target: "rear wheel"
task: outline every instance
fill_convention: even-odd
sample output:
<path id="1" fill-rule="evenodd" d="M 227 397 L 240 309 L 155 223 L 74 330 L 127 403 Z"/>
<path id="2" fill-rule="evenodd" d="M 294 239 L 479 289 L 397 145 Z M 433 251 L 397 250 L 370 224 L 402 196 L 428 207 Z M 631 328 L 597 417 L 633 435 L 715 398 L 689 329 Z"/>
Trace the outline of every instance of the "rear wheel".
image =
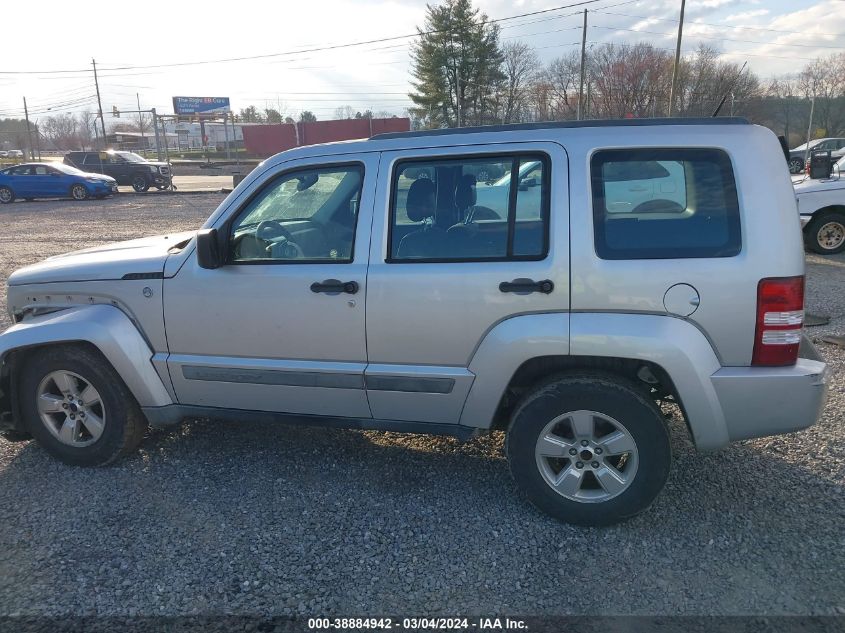
<path id="1" fill-rule="evenodd" d="M 506 451 L 513 477 L 530 501 L 541 510 L 561 521 L 581 525 L 596 526 L 613 524 L 636 515 L 649 507 L 666 483 L 671 463 L 671 450 L 668 433 L 660 411 L 648 395 L 623 378 L 607 375 L 562 375 L 538 387 L 526 396 L 513 415 L 507 435 Z"/>
<path id="2" fill-rule="evenodd" d="M 9 187 L 5 186 L 0 186 L 0 203 L 4 204 L 14 202 L 15 198 L 14 192 Z"/>
<path id="3" fill-rule="evenodd" d="M 816 253 L 826 255 L 839 253 L 845 250 L 845 213 L 837 212 L 819 214 L 818 218 L 814 217 L 807 227 L 805 235 L 808 248 Z"/>
<path id="4" fill-rule="evenodd" d="M 75 200 L 79 201 L 87 199 L 89 195 L 88 189 L 83 185 L 79 184 L 74 184 L 71 189 L 71 197 Z"/>
<path id="5" fill-rule="evenodd" d="M 147 425 L 144 417 L 133 397 L 115 371 L 99 353 L 84 345 L 68 345 L 37 350 L 28 359 L 21 374 L 20 397 L 22 416 L 27 429 L 43 448 L 67 465 L 98 466 L 105 465 L 134 450 L 140 443 Z"/>
<path id="6" fill-rule="evenodd" d="M 133 189 L 137 192 L 145 192 L 149 189 L 150 185 L 146 177 L 142 174 L 138 174 L 133 177 L 132 181 L 132 185 Z"/>
<path id="7" fill-rule="evenodd" d="M 801 172 L 804 168 L 805 164 L 803 159 L 799 158 L 790 158 L 788 163 L 790 174 L 797 174 Z"/>

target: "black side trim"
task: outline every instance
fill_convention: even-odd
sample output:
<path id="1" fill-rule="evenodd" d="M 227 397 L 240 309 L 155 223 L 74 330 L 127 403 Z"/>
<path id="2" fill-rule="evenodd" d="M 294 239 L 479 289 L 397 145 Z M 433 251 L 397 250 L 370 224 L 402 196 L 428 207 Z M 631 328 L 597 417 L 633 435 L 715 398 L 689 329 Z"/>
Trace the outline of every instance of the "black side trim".
<path id="1" fill-rule="evenodd" d="M 287 386 L 334 388 L 345 389 L 364 389 L 364 383 L 362 374 L 345 373 L 304 372 L 279 370 L 249 369 L 184 365 L 181 370 L 184 378 L 190 380 Z"/>
<path id="2" fill-rule="evenodd" d="M 146 407 L 142 408 L 151 426 L 160 427 L 178 424 L 188 418 L 207 418 L 232 422 L 281 423 L 304 426 L 346 429 L 372 430 L 452 436 L 465 441 L 477 435 L 482 429 L 454 424 L 444 424 L 365 418 L 347 418 L 233 409 L 227 409 L 186 405 L 169 405 L 162 407 Z"/>
<path id="3" fill-rule="evenodd" d="M 427 393 L 450 394 L 454 388 L 455 380 L 450 378 L 391 376 L 383 375 L 375 376 L 367 375 L 365 379 L 367 390 Z"/>
<path id="4" fill-rule="evenodd" d="M 161 279 L 164 277 L 163 272 L 139 272 L 135 273 L 127 273 L 120 279 L 125 280 L 138 280 Z"/>

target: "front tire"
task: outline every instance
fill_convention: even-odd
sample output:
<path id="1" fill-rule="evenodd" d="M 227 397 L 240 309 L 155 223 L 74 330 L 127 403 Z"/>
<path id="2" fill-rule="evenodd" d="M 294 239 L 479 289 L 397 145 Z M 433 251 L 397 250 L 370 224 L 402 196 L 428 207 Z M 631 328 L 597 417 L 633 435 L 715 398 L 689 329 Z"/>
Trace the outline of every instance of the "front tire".
<path id="1" fill-rule="evenodd" d="M 71 189 L 71 195 L 72 199 L 79 201 L 85 200 L 89 197 L 89 193 L 87 188 L 83 185 L 79 184 L 74 184 Z"/>
<path id="2" fill-rule="evenodd" d="M 135 191 L 140 193 L 148 191 L 150 185 L 146 177 L 142 174 L 138 174 L 132 178 L 132 186 Z"/>
<path id="3" fill-rule="evenodd" d="M 63 345 L 36 350 L 27 360 L 22 371 L 19 392 L 22 416 L 27 430 L 48 453 L 68 465 L 81 466 L 104 466 L 135 450 L 143 438 L 147 423 L 134 398 L 113 368 L 98 352 L 85 345 Z"/>
<path id="4" fill-rule="evenodd" d="M 837 212 L 827 212 L 813 218 L 806 228 L 806 242 L 809 249 L 816 253 L 824 255 L 836 254 L 845 250 L 845 213 Z"/>
<path id="5" fill-rule="evenodd" d="M 560 521 L 585 526 L 601 526 L 613 524 L 632 517 L 648 508 L 665 485 L 671 465 L 671 449 L 668 432 L 662 415 L 653 400 L 635 385 L 623 378 L 610 375 L 561 375 L 539 386 L 528 394 L 512 415 L 505 448 L 513 477 L 523 492 L 536 507 Z"/>
<path id="6" fill-rule="evenodd" d="M 12 203 L 15 199 L 15 195 L 11 188 L 4 186 L 0 186 L 0 203 L 5 204 Z"/>

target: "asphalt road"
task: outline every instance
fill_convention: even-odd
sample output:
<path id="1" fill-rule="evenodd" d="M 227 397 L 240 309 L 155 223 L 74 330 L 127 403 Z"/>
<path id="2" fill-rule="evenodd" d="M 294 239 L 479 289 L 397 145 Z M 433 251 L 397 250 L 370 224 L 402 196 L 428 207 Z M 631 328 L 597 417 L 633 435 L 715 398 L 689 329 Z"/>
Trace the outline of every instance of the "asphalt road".
<path id="1" fill-rule="evenodd" d="M 819 347 L 831 366 L 830 399 L 819 426 L 797 434 L 738 443 L 716 454 L 695 453 L 679 420 L 671 421 L 675 463 L 667 487 L 651 510 L 628 523 L 607 529 L 585 529 L 559 524 L 534 510 L 518 495 L 503 458 L 501 433 L 462 444 L 446 438 L 198 420 L 170 433 L 151 432 L 137 454 L 109 468 L 90 470 L 62 466 L 33 443 L 0 443 L 0 614 L 70 615 L 289 614 L 558 614 L 845 614 L 845 350 L 827 344 Z M 116 240 L 197 227 L 222 199 L 221 195 L 149 195 L 88 202 L 17 203 L 0 209 L 0 281 L 16 268 L 54 254 Z M 808 257 L 808 310 L 834 317 L 829 326 L 808 332 L 845 332 L 845 257 L 825 258 Z M 4 288 L 0 293 L 0 329 L 8 326 Z"/>

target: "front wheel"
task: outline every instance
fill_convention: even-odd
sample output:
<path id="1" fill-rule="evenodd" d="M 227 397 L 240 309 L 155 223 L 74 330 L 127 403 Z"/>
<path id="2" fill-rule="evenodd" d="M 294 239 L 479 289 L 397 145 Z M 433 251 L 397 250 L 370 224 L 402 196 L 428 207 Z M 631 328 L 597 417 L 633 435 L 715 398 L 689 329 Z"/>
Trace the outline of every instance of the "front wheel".
<path id="1" fill-rule="evenodd" d="M 0 186 L 0 203 L 5 204 L 14 202 L 15 198 L 15 194 L 9 187 L 5 186 Z"/>
<path id="2" fill-rule="evenodd" d="M 668 432 L 661 413 L 653 401 L 632 383 L 620 377 L 599 374 L 595 375 L 561 375 L 538 387 L 527 395 L 513 414 L 506 441 L 506 452 L 513 477 L 528 499 L 541 510 L 559 520 L 577 525 L 594 526 L 610 525 L 634 516 L 650 506 L 665 484 L 671 466 L 671 450 Z"/>
<path id="3" fill-rule="evenodd" d="M 66 464 L 80 466 L 100 466 L 105 465 L 134 450 L 142 440 L 147 423 L 134 398 L 113 368 L 98 352 L 84 345 L 68 345 L 38 349 L 28 358 L 22 371 L 19 391 L 22 416 L 27 430 L 47 452 Z"/>
<path id="4" fill-rule="evenodd" d="M 825 213 L 813 218 L 806 230 L 806 240 L 808 248 L 818 254 L 827 255 L 839 253 L 845 250 L 845 213 L 834 212 L 832 213 Z"/>
<path id="5" fill-rule="evenodd" d="M 88 189 L 83 185 L 79 184 L 75 184 L 71 189 L 71 196 L 74 200 L 81 201 L 87 199 L 89 195 Z"/>
<path id="6" fill-rule="evenodd" d="M 144 175 L 139 174 L 134 176 L 132 180 L 132 185 L 133 189 L 137 192 L 145 192 L 149 189 L 150 185 L 147 179 Z"/>

